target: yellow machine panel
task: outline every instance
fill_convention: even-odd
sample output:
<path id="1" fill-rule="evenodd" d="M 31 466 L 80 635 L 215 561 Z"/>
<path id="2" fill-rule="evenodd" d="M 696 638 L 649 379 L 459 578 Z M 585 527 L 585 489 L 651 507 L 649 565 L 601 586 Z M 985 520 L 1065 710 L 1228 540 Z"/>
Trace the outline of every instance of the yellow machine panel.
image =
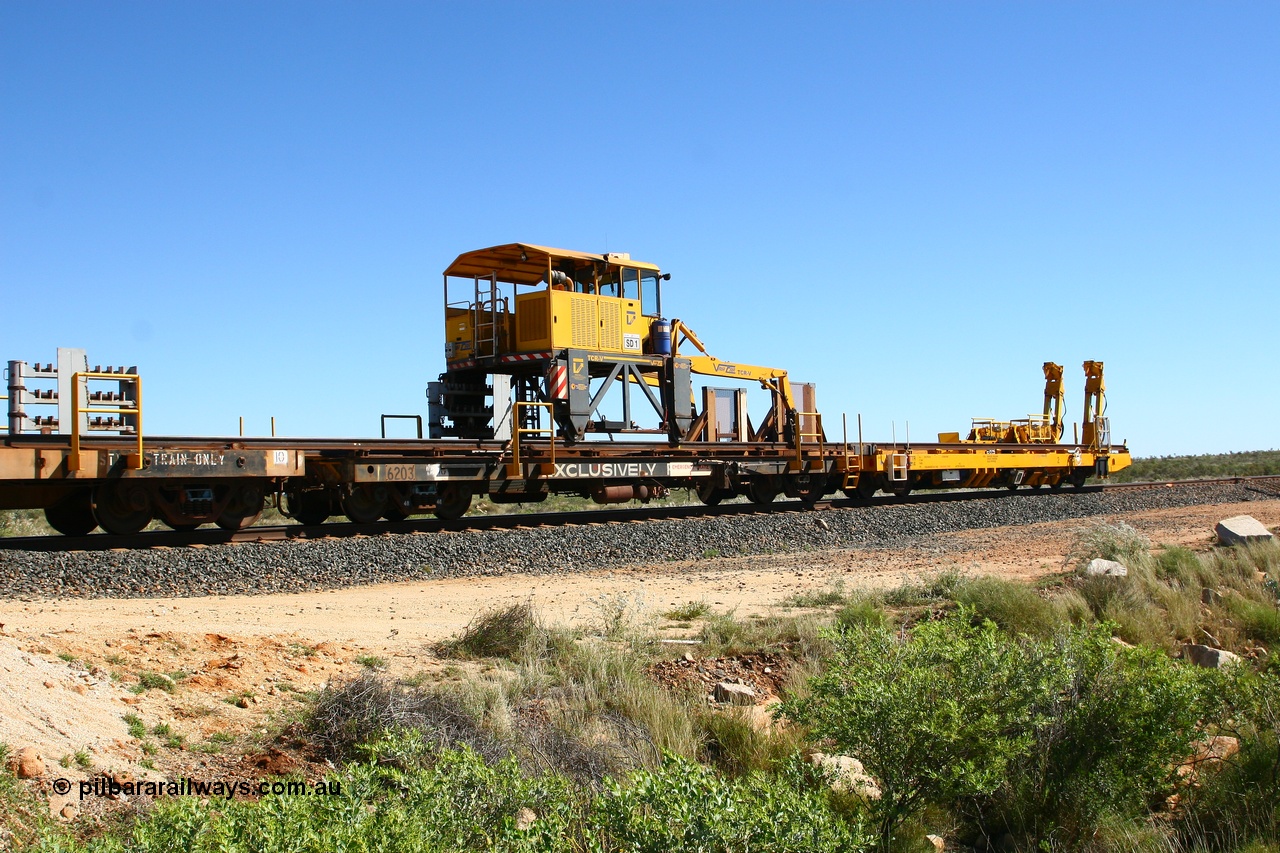
<path id="1" fill-rule="evenodd" d="M 516 296 L 516 329 L 515 352 L 528 352 L 572 348 L 623 354 L 639 354 L 643 352 L 653 318 L 641 315 L 639 302 L 634 300 L 555 290 L 542 290 Z"/>
<path id="2" fill-rule="evenodd" d="M 516 309 L 516 352 L 530 352 L 547 350 L 551 348 L 549 292 L 545 290 L 530 293 L 518 294 L 515 299 Z"/>
<path id="3" fill-rule="evenodd" d="M 474 346 L 473 327 L 473 311 L 469 309 L 450 308 L 446 310 L 446 352 L 448 358 L 455 359 L 470 357 L 473 353 Z"/>

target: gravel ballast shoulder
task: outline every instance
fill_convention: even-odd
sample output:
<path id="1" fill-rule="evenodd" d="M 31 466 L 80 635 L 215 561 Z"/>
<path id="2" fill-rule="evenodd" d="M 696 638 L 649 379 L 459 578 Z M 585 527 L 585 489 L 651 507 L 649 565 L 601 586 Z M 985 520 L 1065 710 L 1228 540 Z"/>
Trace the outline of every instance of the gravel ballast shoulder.
<path id="1" fill-rule="evenodd" d="M 819 512 L 788 512 L 564 527 L 424 534 L 393 534 L 363 538 L 231 544 L 206 547 L 94 552 L 0 551 L 0 598 L 101 598 L 170 597 L 314 591 L 383 582 L 453 577 L 564 573 L 714 557 L 862 547 L 891 547 L 933 534 L 1187 506 L 1256 500 L 1263 497 L 1241 484 L 1187 484 L 1174 487 L 1092 493 L 1056 493 L 1014 494 L 992 499 L 831 509 Z"/>

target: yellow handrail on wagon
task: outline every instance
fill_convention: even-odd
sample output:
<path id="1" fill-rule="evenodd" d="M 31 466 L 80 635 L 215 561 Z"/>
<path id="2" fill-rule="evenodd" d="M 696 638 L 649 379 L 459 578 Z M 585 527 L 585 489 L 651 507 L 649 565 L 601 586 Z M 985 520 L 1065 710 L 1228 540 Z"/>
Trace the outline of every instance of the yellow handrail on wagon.
<path id="1" fill-rule="evenodd" d="M 544 402 L 522 401 L 516 401 L 514 405 L 513 418 L 514 423 L 513 436 L 512 461 L 510 468 L 511 475 L 524 479 L 524 475 L 520 460 L 521 436 L 525 434 L 546 434 L 550 442 L 550 464 L 555 465 L 555 425 L 553 404 Z M 537 407 L 547 409 L 550 417 L 550 426 L 545 428 L 541 427 L 524 427 L 519 425 L 522 423 L 521 414 L 522 407 Z"/>
<path id="2" fill-rule="evenodd" d="M 802 468 L 804 463 L 803 448 L 805 438 L 815 438 L 818 446 L 819 456 L 825 453 L 825 435 L 822 423 L 822 415 L 817 412 L 807 412 L 795 410 L 795 430 L 796 440 L 795 445 L 797 466 Z M 814 431 L 804 431 L 803 426 L 805 417 L 812 418 L 815 427 Z"/>
<path id="3" fill-rule="evenodd" d="M 72 377 L 72 416 L 71 449 L 68 465 L 70 471 L 82 471 L 82 463 L 80 447 L 81 431 L 81 414 L 108 414 L 131 415 L 136 417 L 136 435 L 137 453 L 126 456 L 126 463 L 132 470 L 140 470 L 144 467 L 143 458 L 142 398 L 141 377 L 136 373 L 114 373 L 86 371 L 74 373 Z M 80 406 L 80 379 L 101 379 L 123 381 L 132 381 L 134 385 L 133 407 L 117 406 Z"/>

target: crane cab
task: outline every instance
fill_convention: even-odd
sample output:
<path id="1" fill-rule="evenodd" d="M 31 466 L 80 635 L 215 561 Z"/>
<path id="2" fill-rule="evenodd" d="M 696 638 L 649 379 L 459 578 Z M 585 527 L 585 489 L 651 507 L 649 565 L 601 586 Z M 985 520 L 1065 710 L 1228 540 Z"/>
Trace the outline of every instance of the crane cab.
<path id="1" fill-rule="evenodd" d="M 657 266 L 632 259 L 624 253 L 592 254 L 519 243 L 513 243 L 461 254 L 444 273 L 446 361 L 451 365 L 463 362 L 485 363 L 515 356 L 545 357 L 564 349 L 623 355 L 662 354 L 663 335 L 654 335 L 654 323 L 661 315 L 661 273 Z"/>

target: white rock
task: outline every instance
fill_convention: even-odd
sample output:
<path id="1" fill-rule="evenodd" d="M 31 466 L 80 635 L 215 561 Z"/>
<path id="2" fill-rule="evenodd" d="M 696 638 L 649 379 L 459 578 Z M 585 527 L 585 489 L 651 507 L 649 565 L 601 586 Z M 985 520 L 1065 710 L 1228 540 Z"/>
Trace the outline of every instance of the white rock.
<path id="1" fill-rule="evenodd" d="M 879 799 L 882 793 L 876 780 L 866 772 L 861 762 L 854 757 L 843 755 L 830 755 L 816 751 L 809 756 L 809 761 L 816 767 L 820 769 L 834 791 L 845 791 L 854 793 L 867 799 Z"/>
<path id="2" fill-rule="evenodd" d="M 1184 658 L 1199 666 L 1207 668 L 1220 668 L 1241 663 L 1241 658 L 1232 652 L 1197 644 L 1184 644 L 1182 650 Z"/>
<path id="3" fill-rule="evenodd" d="M 717 684 L 714 689 L 714 697 L 717 702 L 741 705 L 754 705 L 756 698 L 756 692 L 750 686 L 723 681 Z"/>
<path id="4" fill-rule="evenodd" d="M 1263 541 L 1275 538 L 1260 521 L 1248 515 L 1241 515 L 1222 520 L 1216 525 L 1215 530 L 1220 543 L 1227 546 L 1245 544 L 1251 541 Z"/>
<path id="5" fill-rule="evenodd" d="M 1127 576 L 1127 568 L 1122 564 L 1118 562 L 1099 558 L 1094 558 L 1085 569 L 1085 574 L 1091 576 L 1104 576 L 1123 577 Z"/>

